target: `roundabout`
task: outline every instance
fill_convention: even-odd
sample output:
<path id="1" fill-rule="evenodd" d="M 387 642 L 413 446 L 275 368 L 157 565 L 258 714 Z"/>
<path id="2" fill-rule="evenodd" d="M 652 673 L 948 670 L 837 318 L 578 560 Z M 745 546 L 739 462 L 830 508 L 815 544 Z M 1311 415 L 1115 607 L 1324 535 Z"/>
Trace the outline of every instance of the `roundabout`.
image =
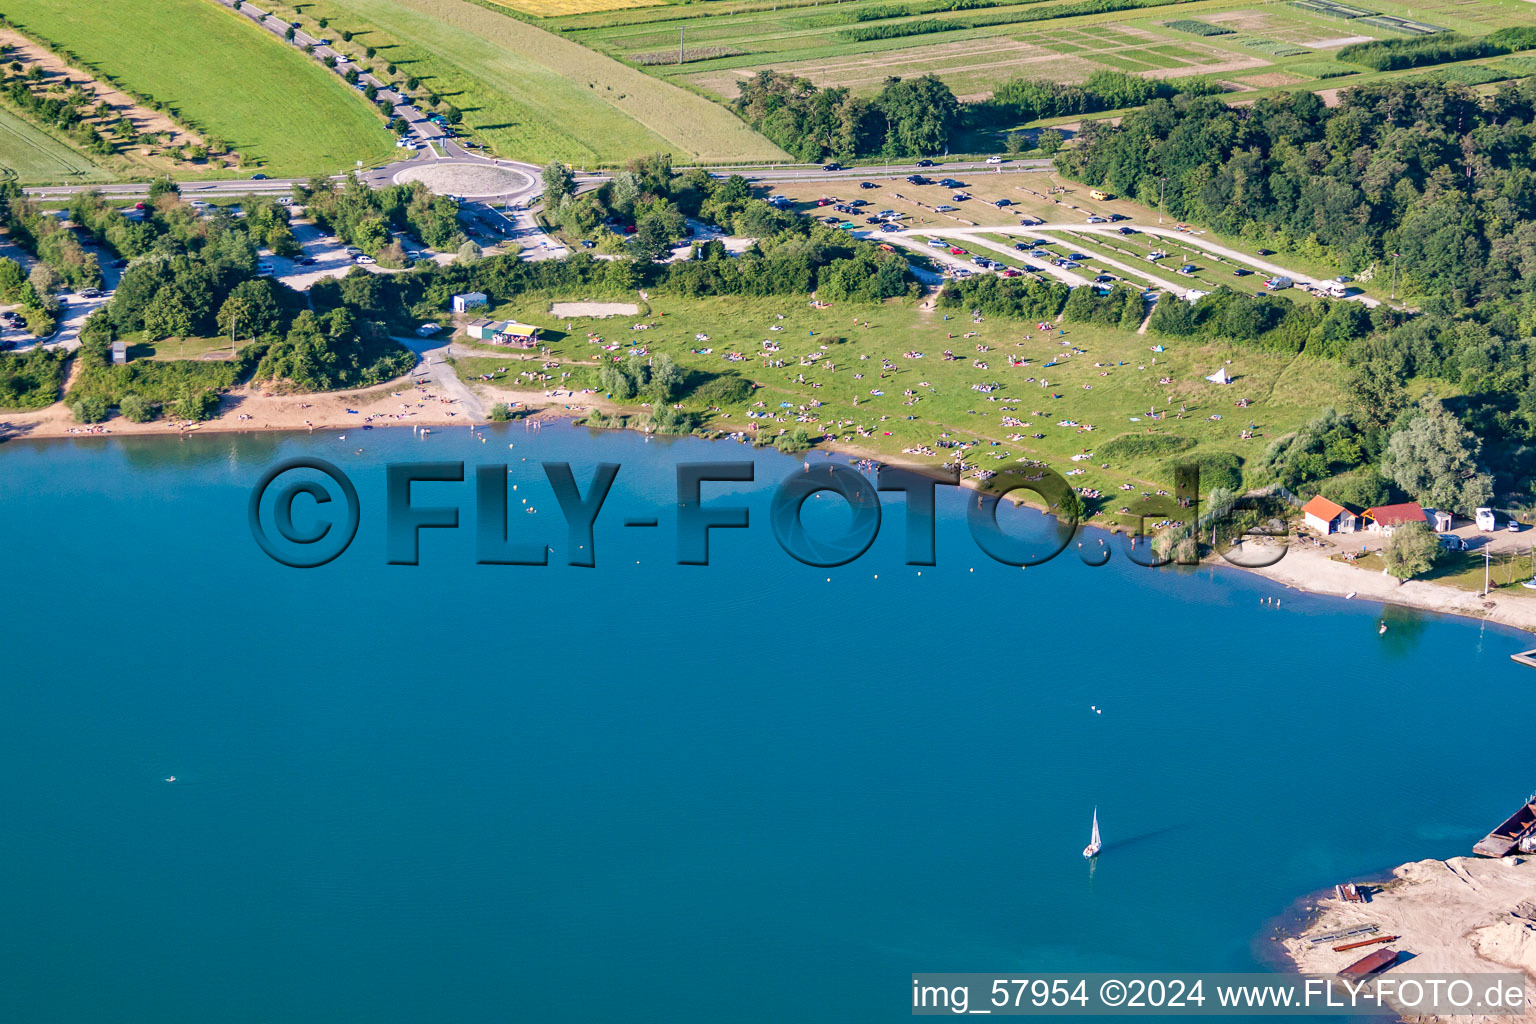
<path id="1" fill-rule="evenodd" d="M 473 199 L 515 197 L 534 190 L 540 185 L 536 173 L 477 160 L 439 160 L 407 166 L 393 175 L 393 182 L 400 185 L 421 181 L 435 193 Z"/>

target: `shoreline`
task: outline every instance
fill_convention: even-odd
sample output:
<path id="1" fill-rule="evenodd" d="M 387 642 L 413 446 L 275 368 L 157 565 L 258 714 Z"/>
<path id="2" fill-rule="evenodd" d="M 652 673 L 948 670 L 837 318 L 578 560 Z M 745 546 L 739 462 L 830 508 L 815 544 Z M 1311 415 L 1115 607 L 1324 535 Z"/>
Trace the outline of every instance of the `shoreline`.
<path id="1" fill-rule="evenodd" d="M 1412 957 L 1401 969 L 1408 973 L 1521 973 L 1525 980 L 1527 1004 L 1536 994 L 1536 908 L 1530 897 L 1536 889 L 1536 860 L 1518 856 L 1496 859 L 1468 856 L 1440 860 L 1428 859 L 1399 865 L 1384 875 L 1354 881 L 1368 893 L 1369 902 L 1349 904 L 1327 889 L 1300 898 L 1276 922 L 1278 952 L 1297 972 L 1330 975 L 1379 946 L 1336 952 L 1332 946 L 1375 936 L 1396 936 L 1393 942 L 1380 944 Z M 1339 940 L 1325 938 L 1369 926 L 1378 930 Z M 1479 1017 L 1488 1021 L 1524 1021 L 1523 1014 Z"/>
<path id="2" fill-rule="evenodd" d="M 474 401 L 503 402 L 526 411 L 525 418 L 574 419 L 592 410 L 617 411 L 622 406 L 588 394 L 563 389 L 519 391 L 485 387 L 473 388 L 444 363 L 423 361 L 405 376 L 372 387 L 341 392 L 281 395 L 245 386 L 223 393 L 218 416 L 195 424 L 165 418 L 138 425 L 117 416 L 107 425 L 77 425 L 62 400 L 42 410 L 0 414 L 0 440 L 65 440 L 89 437 L 184 437 L 194 434 L 282 432 L 311 433 L 317 430 L 398 427 L 436 429 L 485 426 Z M 1369 601 L 1482 620 L 1536 634 L 1536 599 L 1502 594 L 1488 596 L 1415 579 L 1399 585 L 1393 577 L 1332 561 L 1323 550 L 1291 544 L 1282 560 L 1267 568 L 1250 568 L 1236 565 L 1215 554 L 1201 562 L 1256 574 L 1290 589 L 1321 596 L 1346 598 L 1348 594 Z M 831 442 L 817 445 L 813 450 L 889 463 L 890 457 L 872 448 Z M 1113 535 L 1117 530 L 1086 522 L 1083 526 Z M 976 487 L 976 481 L 963 479 L 960 485 Z"/>

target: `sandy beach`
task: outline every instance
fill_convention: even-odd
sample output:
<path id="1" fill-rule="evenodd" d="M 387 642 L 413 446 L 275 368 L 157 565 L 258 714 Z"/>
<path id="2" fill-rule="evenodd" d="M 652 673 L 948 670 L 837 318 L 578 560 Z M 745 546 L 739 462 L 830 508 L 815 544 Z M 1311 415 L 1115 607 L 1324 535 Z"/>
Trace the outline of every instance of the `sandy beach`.
<path id="1" fill-rule="evenodd" d="M 1394 970 L 1418 974 L 1522 972 L 1526 977 L 1527 1002 L 1536 997 L 1536 861 L 1516 856 L 1499 860 L 1468 857 L 1414 862 L 1395 868 L 1392 879 L 1372 889 L 1369 903 L 1348 903 L 1331 893 L 1317 900 L 1311 921 L 1300 934 L 1282 940 L 1286 953 L 1302 973 L 1332 974 L 1379 946 L 1335 952 L 1333 946 L 1373 936 L 1363 933 L 1336 940 L 1311 941 L 1368 926 L 1378 928 L 1374 935 L 1398 937 L 1385 946 L 1413 956 Z M 1444 1018 L 1459 1021 L 1524 1021 L 1525 1015 Z"/>

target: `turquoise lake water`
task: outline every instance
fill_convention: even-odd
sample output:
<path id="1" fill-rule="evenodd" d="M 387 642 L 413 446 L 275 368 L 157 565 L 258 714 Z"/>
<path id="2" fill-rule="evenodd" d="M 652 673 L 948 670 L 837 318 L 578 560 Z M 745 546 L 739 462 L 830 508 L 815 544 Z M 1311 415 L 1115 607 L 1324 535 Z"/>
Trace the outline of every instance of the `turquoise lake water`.
<path id="1" fill-rule="evenodd" d="M 0 1020 L 79 1022 L 891 1021 L 909 1014 L 911 971 L 1244 970 L 1265 966 L 1270 924 L 1306 893 L 1417 858 L 1461 855 L 1531 789 L 1530 774 L 1498 753 L 1536 705 L 1536 674 L 1509 661 L 1520 635 L 1468 621 L 1389 610 L 1390 632 L 1376 636 L 1382 606 L 1299 595 L 1238 571 L 1149 571 L 1117 557 L 1096 569 L 1070 555 L 1025 571 L 991 562 L 965 532 L 965 496 L 941 490 L 937 567 L 905 566 L 900 496 L 889 495 L 881 537 L 863 558 L 838 570 L 805 567 L 780 550 L 767 523 L 773 485 L 801 461 L 732 444 L 517 426 L 416 438 L 404 430 L 0 445 L 0 519 L 11 542 L 4 575 L 6 681 L 0 699 Z M 461 529 L 425 531 L 420 567 L 384 564 L 384 463 L 428 459 L 511 464 L 513 534 L 554 546 L 550 567 L 476 566 L 473 483 L 418 485 L 416 503 L 460 505 Z M 363 512 L 356 542 L 329 566 L 304 572 L 273 563 L 251 541 L 245 502 L 265 468 L 294 454 L 332 459 L 356 481 Z M 673 466 L 679 461 L 756 459 L 756 483 L 709 486 L 707 502 L 751 506 L 752 527 L 713 533 L 710 566 L 675 566 Z M 570 461 L 583 489 L 600 460 L 623 464 L 598 523 L 596 568 L 565 566 L 565 525 L 538 460 Z M 1093 874 L 1080 856 L 1097 805 L 1106 845 Z M 648 514 L 658 529 L 624 528 L 623 518 Z M 813 527 L 842 514 L 814 505 Z"/>

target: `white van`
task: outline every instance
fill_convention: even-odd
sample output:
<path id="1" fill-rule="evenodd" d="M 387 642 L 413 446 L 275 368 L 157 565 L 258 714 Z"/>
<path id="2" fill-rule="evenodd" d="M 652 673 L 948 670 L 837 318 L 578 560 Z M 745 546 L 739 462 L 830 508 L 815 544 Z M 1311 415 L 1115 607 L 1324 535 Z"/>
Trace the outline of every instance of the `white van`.
<path id="1" fill-rule="evenodd" d="M 1484 532 L 1494 532 L 1497 528 L 1495 514 L 1491 508 L 1482 507 L 1475 510 L 1475 522 L 1478 529 Z"/>

